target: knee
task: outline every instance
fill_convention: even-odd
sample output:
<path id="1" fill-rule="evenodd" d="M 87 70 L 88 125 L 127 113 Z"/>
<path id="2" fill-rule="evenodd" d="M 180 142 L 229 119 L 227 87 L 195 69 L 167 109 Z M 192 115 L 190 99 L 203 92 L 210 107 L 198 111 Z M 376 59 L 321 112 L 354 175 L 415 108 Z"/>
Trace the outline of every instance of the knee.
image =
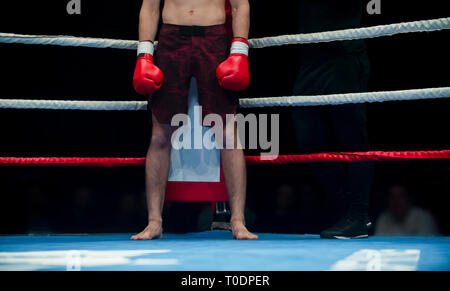
<path id="1" fill-rule="evenodd" d="M 159 133 L 155 134 L 152 134 L 151 143 L 151 147 L 153 147 L 159 149 L 170 149 L 171 147 L 171 135 L 167 133 Z"/>
<path id="2" fill-rule="evenodd" d="M 224 128 L 222 136 L 222 142 L 221 140 L 224 150 L 225 148 L 230 149 L 239 149 L 243 146 L 242 145 L 240 141 L 238 131 L 237 133 L 237 128 Z"/>

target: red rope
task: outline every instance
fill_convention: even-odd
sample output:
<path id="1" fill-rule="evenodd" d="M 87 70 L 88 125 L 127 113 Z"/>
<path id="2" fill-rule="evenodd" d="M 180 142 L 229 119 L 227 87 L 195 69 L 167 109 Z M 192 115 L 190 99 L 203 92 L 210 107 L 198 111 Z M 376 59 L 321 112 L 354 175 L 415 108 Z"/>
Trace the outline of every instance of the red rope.
<path id="1" fill-rule="evenodd" d="M 263 160 L 261 156 L 247 156 L 246 160 L 248 164 L 291 164 L 313 162 L 351 162 L 374 161 L 396 161 L 419 160 L 444 159 L 450 159 L 450 150 L 444 150 L 440 151 L 398 151 L 386 152 L 382 151 L 360 152 L 338 153 L 322 153 L 302 155 L 281 155 L 272 160 Z M 95 157 L 0 157 L 0 166 L 62 166 L 67 167 L 74 166 L 97 167 L 135 166 L 140 166 L 144 164 L 146 158 L 127 158 L 103 157 L 99 158 Z"/>
<path id="2" fill-rule="evenodd" d="M 450 150 L 443 150 L 441 151 L 395 151 L 389 152 L 379 151 L 359 152 L 337 153 L 320 153 L 304 155 L 287 155 L 279 156 L 272 160 L 262 160 L 262 156 L 255 156 L 245 157 L 248 164 L 291 164 L 313 162 L 352 162 L 375 161 L 396 161 L 419 160 L 442 159 L 450 159 Z"/>

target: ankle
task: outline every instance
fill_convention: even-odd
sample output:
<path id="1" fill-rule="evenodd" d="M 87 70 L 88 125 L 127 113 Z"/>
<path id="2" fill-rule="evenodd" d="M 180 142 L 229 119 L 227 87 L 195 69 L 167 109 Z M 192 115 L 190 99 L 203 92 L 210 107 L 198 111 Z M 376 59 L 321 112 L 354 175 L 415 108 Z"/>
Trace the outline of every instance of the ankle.
<path id="1" fill-rule="evenodd" d="M 162 218 L 155 217 L 155 218 L 150 217 L 148 221 L 149 226 L 151 224 L 157 224 L 162 225 Z"/>
<path id="2" fill-rule="evenodd" d="M 233 216 L 230 220 L 230 223 L 233 224 L 240 224 L 245 225 L 245 219 L 243 218 L 233 218 Z"/>

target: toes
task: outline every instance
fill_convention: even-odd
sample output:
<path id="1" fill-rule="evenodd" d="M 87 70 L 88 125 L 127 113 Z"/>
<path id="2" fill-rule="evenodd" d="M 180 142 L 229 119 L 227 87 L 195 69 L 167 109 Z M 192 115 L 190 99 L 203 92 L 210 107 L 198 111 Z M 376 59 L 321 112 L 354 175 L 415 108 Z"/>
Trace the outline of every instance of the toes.
<path id="1" fill-rule="evenodd" d="M 245 233 L 247 234 L 241 234 L 233 235 L 233 239 L 240 240 L 255 240 L 259 238 L 258 236 L 250 233 Z"/>
<path id="2" fill-rule="evenodd" d="M 131 237 L 131 240 L 145 240 L 145 236 L 138 234 L 139 235 L 135 235 Z"/>
<path id="3" fill-rule="evenodd" d="M 153 234 L 156 232 L 151 232 L 153 233 L 141 233 L 134 235 L 129 238 L 132 240 L 149 240 L 158 239 L 162 239 L 163 237 L 162 233 L 157 234 Z"/>

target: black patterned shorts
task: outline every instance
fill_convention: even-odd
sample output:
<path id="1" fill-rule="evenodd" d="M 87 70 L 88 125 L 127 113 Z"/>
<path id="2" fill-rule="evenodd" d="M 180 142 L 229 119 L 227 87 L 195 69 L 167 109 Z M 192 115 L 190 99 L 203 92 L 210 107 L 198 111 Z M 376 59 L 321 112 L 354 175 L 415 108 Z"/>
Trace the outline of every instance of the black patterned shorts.
<path id="1" fill-rule="evenodd" d="M 162 87 L 149 98 L 149 108 L 160 123 L 169 124 L 174 114 L 183 113 L 187 114 L 188 96 L 191 78 L 195 77 L 197 81 L 199 103 L 202 107 L 203 115 L 214 113 L 221 115 L 223 119 L 226 114 L 235 114 L 239 104 L 236 94 L 219 86 L 216 76 L 216 67 L 228 57 L 228 37 L 225 25 L 203 26 L 183 26 L 167 24 L 163 24 L 160 31 L 158 44 L 155 54 L 155 64 L 163 71 L 164 77 Z"/>

